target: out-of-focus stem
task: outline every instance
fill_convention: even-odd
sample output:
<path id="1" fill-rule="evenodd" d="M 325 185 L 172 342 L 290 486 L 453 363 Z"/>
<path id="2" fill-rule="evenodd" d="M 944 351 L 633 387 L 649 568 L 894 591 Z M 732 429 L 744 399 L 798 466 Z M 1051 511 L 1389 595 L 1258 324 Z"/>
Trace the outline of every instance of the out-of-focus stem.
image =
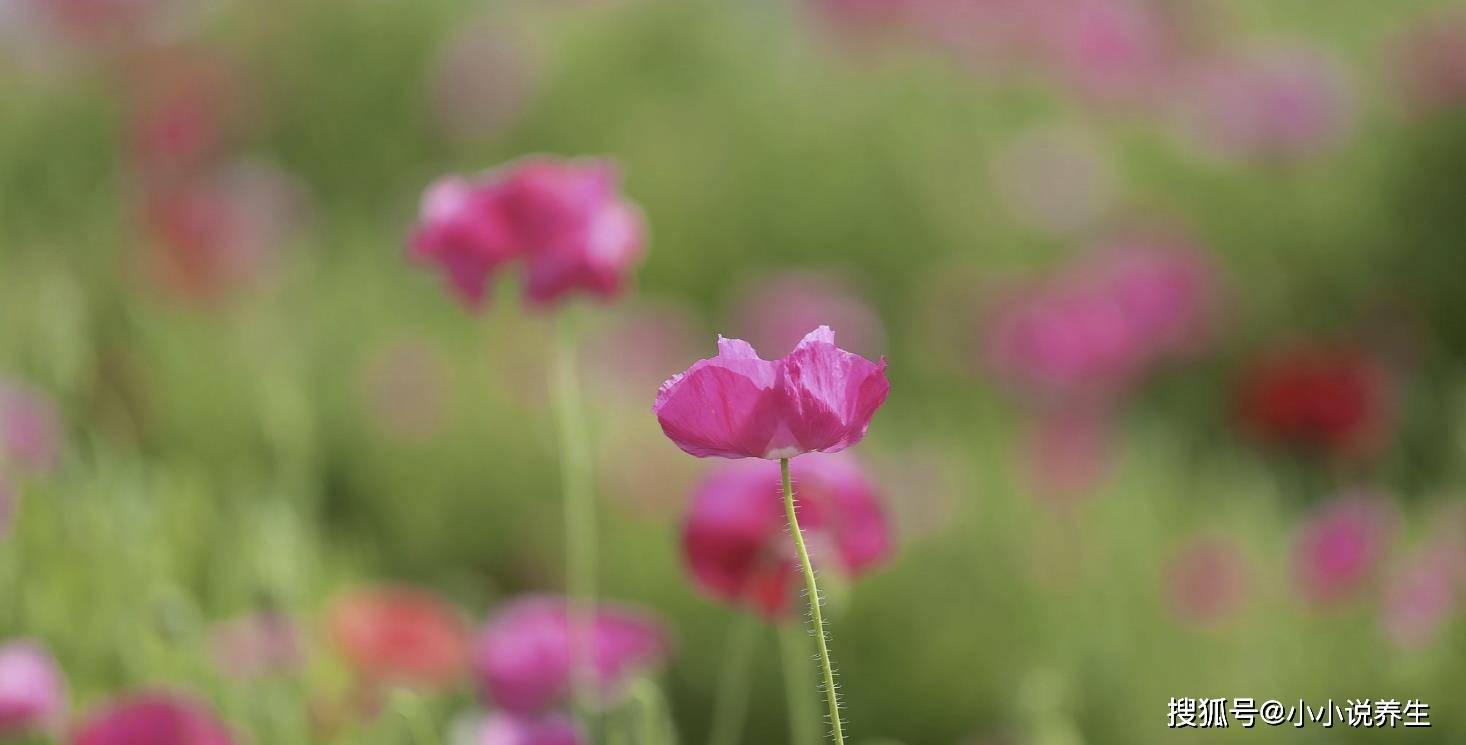
<path id="1" fill-rule="evenodd" d="M 570 616 L 573 696 L 577 707 L 587 718 L 587 725 L 594 731 L 590 718 L 593 710 L 594 668 L 591 660 L 592 628 L 596 589 L 595 558 L 597 551 L 596 516 L 584 411 L 580 393 L 577 357 L 577 341 L 573 319 L 563 313 L 559 320 L 553 378 L 554 400 L 559 432 L 561 478 L 564 502 L 566 577 Z"/>
<path id="2" fill-rule="evenodd" d="M 709 745 L 737 745 L 741 741 L 743 720 L 746 714 L 751 678 L 753 643 L 757 638 L 760 626 L 757 618 L 751 614 L 741 613 L 730 636 L 714 708 Z"/>

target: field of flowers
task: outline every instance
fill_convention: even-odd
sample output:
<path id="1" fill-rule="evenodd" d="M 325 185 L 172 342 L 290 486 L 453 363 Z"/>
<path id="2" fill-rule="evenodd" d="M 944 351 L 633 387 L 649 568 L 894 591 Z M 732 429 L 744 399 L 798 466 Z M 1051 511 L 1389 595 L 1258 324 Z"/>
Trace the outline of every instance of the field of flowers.
<path id="1" fill-rule="evenodd" d="M 1063 745 L 1156 743 L 1466 741 L 1466 55 L 1466 5 L 1438 0 L 180 0 L 0 0 L 0 742 L 82 745 L 389 745 Z"/>

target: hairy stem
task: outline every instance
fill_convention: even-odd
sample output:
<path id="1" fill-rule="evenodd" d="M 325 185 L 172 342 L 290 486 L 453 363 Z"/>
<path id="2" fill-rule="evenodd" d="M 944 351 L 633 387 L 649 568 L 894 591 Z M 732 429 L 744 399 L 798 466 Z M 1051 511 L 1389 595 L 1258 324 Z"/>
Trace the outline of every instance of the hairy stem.
<path id="1" fill-rule="evenodd" d="M 781 458 L 780 462 L 782 486 L 787 518 L 803 571 L 810 604 L 812 629 L 816 640 L 823 677 L 823 685 L 826 697 L 832 734 L 836 745 L 844 745 L 842 725 L 832 663 L 821 613 L 821 599 L 813 566 L 798 522 L 790 473 L 789 458 Z"/>

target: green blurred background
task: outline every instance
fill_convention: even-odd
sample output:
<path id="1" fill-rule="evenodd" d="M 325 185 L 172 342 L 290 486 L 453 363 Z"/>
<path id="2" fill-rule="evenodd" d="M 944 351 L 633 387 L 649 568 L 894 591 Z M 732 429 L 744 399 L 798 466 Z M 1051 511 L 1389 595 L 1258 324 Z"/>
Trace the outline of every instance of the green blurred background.
<path id="1" fill-rule="evenodd" d="M 18 479 L 16 520 L 0 543 L 0 638 L 35 636 L 56 654 L 78 711 L 136 685 L 203 691 L 252 743 L 317 742 L 302 702 L 343 691 L 345 673 L 323 642 L 307 671 L 290 678 L 234 682 L 209 669 L 205 647 L 210 624 L 269 604 L 311 621 L 341 587 L 389 581 L 431 587 L 477 621 L 514 594 L 559 588 L 563 561 L 556 440 L 544 388 L 553 320 L 526 308 L 508 283 L 481 314 L 466 313 L 403 250 L 422 188 L 441 173 L 484 169 L 530 152 L 613 155 L 652 229 L 649 254 L 627 299 L 574 310 L 589 340 L 587 379 L 601 506 L 599 581 L 605 595 L 654 608 L 676 633 L 676 654 L 660 679 L 683 742 L 704 740 L 732 612 L 699 596 L 681 568 L 677 530 L 687 494 L 706 467 L 663 439 L 648 408 L 659 380 L 712 351 L 714 333 L 741 337 L 739 302 L 748 289 L 789 271 L 837 279 L 876 316 L 894 389 L 859 451 L 885 489 L 901 540 L 895 561 L 854 586 L 832 589 L 830 616 L 853 744 L 1252 742 L 1462 742 L 1466 641 L 1455 613 L 1426 641 L 1399 645 L 1381 630 L 1386 582 L 1328 610 L 1302 601 L 1291 568 L 1293 535 L 1312 510 L 1343 489 L 1370 488 L 1400 507 L 1386 566 L 1435 534 L 1463 486 L 1463 357 L 1466 353 L 1466 126 L 1459 109 L 1417 111 L 1397 78 L 1400 34 L 1442 8 L 1430 2 L 1228 0 L 1180 7 L 1197 17 L 1186 50 L 1300 42 L 1338 56 L 1351 100 L 1347 135 L 1325 152 L 1259 162 L 1198 154 L 1166 105 L 1094 100 L 1041 73 L 959 53 L 919 36 L 830 19 L 834 3 L 625 0 L 506 3 L 259 0 L 185 8 L 145 42 L 43 31 L 8 18 L 0 101 L 0 372 L 56 401 L 67 445 L 53 474 Z M 1176 227 L 1209 252 L 1223 287 L 1217 329 L 1201 352 L 1147 376 L 1116 414 L 1108 477 L 1059 507 L 1036 498 L 1021 466 L 1030 406 L 983 368 L 979 321 L 1000 286 L 1062 266 L 1094 241 L 1134 224 Z M 130 129 L 141 70 L 188 71 L 200 60 L 221 61 L 238 92 L 226 149 L 292 180 L 291 222 L 270 240 L 269 268 L 205 299 L 158 280 Z M 1396 410 L 1381 455 L 1344 465 L 1257 446 L 1239 434 L 1231 402 L 1237 372 L 1274 341 L 1313 336 L 1354 340 L 1384 357 L 1396 375 Z M 1419 698 L 1431 704 L 1431 730 L 1167 730 L 1167 700 L 1180 697 Z M 1105 207 L 1079 225 L 1051 231 L 1011 210 L 997 163 L 1026 132 L 1079 132 L 1105 168 Z M 1219 623 L 1179 620 L 1166 598 L 1171 560 L 1193 535 L 1226 534 L 1246 558 L 1245 600 Z M 785 697 L 775 632 L 762 638 L 745 742 L 786 742 Z M 643 352 L 594 342 L 644 316 L 670 320 L 668 368 L 635 367 Z M 470 110 L 441 70 L 453 48 L 476 43 L 489 50 L 459 75 L 488 102 Z M 473 707 L 466 691 L 432 700 L 437 733 Z M 330 741 L 404 742 L 388 721 Z M 1055 189 L 1081 176 L 1059 167 Z"/>

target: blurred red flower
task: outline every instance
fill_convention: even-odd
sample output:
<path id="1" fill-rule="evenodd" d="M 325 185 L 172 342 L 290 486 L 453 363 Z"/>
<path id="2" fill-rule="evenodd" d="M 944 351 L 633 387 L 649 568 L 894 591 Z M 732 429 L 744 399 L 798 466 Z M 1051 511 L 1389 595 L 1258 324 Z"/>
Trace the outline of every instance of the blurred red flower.
<path id="1" fill-rule="evenodd" d="M 468 651 L 468 631 L 455 609 L 430 593 L 413 588 L 388 586 L 351 591 L 337 598 L 327 611 L 326 622 L 330 639 L 341 654 L 363 678 L 370 682 L 403 684 L 431 688 L 449 687 L 459 680 L 465 671 Z"/>
<path id="2" fill-rule="evenodd" d="M 1257 440 L 1294 447 L 1310 452 L 1347 457 L 1364 457 L 1374 454 L 1384 445 L 1391 417 L 1389 376 L 1383 366 L 1365 350 L 1349 345 L 1333 345 L 1313 343 L 1284 348 L 1262 355 L 1243 375 L 1237 395 L 1237 409 L 1243 428 Z"/>
<path id="3" fill-rule="evenodd" d="M 233 739 L 210 711 L 192 700 L 171 694 L 152 693 L 138 695 L 125 699 L 96 714 L 72 736 L 71 745 L 233 745 Z"/>

